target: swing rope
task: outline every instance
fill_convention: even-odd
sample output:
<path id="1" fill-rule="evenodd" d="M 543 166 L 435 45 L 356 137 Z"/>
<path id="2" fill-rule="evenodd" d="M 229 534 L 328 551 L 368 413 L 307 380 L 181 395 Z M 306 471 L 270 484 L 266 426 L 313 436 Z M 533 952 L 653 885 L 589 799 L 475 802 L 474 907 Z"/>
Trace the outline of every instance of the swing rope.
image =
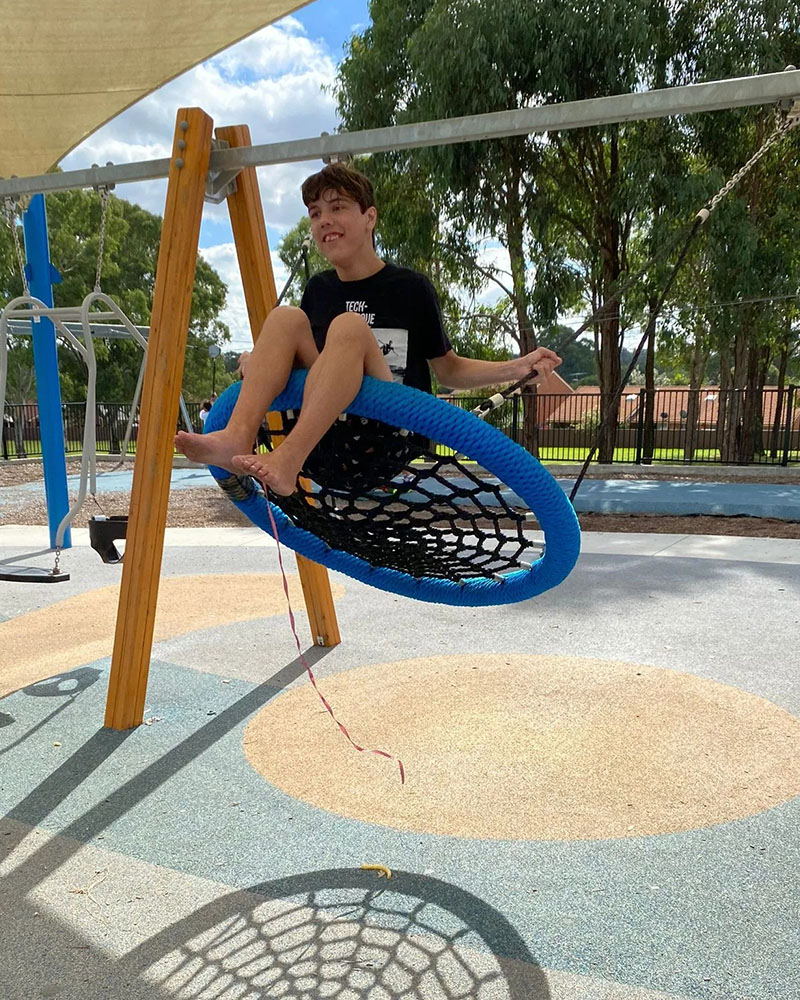
<path id="1" fill-rule="evenodd" d="M 318 697 L 338 728 L 353 747 L 359 752 L 364 752 L 397 761 L 401 784 L 405 784 L 405 770 L 402 760 L 384 750 L 367 748 L 355 742 L 344 725 L 336 716 L 332 707 L 319 688 L 313 672 L 302 650 L 297 630 L 295 617 L 291 603 L 288 586 L 288 581 L 282 557 L 282 550 L 277 527 L 272 509 L 268 506 L 269 517 L 273 536 L 275 540 L 278 560 L 287 607 L 289 621 L 300 660 Z"/>
<path id="2" fill-rule="evenodd" d="M 721 202 L 750 172 L 757 163 L 778 143 L 800 124 L 800 100 L 795 100 L 789 109 L 778 109 L 776 126 L 759 148 L 741 168 L 719 189 L 706 206 L 697 212 L 655 306 L 650 313 L 645 331 L 620 382 L 608 403 L 605 416 L 598 427 L 595 440 L 585 460 L 570 493 L 570 501 L 573 501 L 584 479 L 629 378 L 662 310 L 668 294 L 680 271 L 697 234 Z M 557 353 L 569 346 L 593 324 L 607 322 L 611 308 L 619 306 L 622 295 L 640 282 L 652 268 L 653 264 L 667 256 L 679 242 L 679 237 L 653 255 L 645 267 L 627 278 L 575 331 L 571 331 L 556 347 Z M 513 397 L 522 393 L 536 375 L 535 371 L 478 404 L 472 412 L 482 419 Z"/>

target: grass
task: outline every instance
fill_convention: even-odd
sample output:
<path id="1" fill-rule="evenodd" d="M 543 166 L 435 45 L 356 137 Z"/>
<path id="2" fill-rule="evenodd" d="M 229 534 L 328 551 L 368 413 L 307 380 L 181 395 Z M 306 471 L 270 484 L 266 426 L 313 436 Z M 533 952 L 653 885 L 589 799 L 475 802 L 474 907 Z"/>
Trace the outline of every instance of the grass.
<path id="1" fill-rule="evenodd" d="M 720 454 L 717 449 L 695 450 L 693 463 L 685 462 L 683 449 L 655 449 L 652 463 L 673 462 L 681 464 L 721 464 Z M 540 461 L 549 464 L 573 464 L 585 461 L 590 448 L 540 448 L 538 457 Z M 636 450 L 632 448 L 617 448 L 614 452 L 613 464 L 634 465 L 636 461 Z M 447 456 L 455 454 L 454 450 L 437 444 L 436 455 Z M 771 461 L 753 461 L 752 465 L 774 466 L 780 464 L 780 459 Z M 789 453 L 789 463 L 794 464 L 800 462 L 800 452 Z M 595 455 L 593 462 L 598 461 Z"/>
<path id="2" fill-rule="evenodd" d="M 685 463 L 682 448 L 655 449 L 653 463 L 666 462 L 673 462 L 677 464 L 721 464 L 719 451 L 715 449 L 696 450 L 694 463 Z M 548 464 L 574 464 L 585 461 L 589 448 L 541 448 L 539 454 L 539 460 Z M 614 454 L 613 464 L 634 465 L 636 460 L 636 450 L 632 448 L 616 448 Z M 25 441 L 27 457 L 41 457 L 41 445 L 39 441 Z M 82 452 L 82 444 L 78 442 L 67 442 L 66 457 L 79 457 Z M 117 452 L 112 453 L 107 445 L 98 441 L 97 455 L 117 455 Z M 455 454 L 454 450 L 437 444 L 436 454 L 442 456 L 450 456 Z M 800 450 L 789 454 L 789 464 L 794 465 L 800 463 Z M 775 466 L 780 464 L 779 460 L 750 463 L 754 465 Z M 136 450 L 136 441 L 131 441 L 128 446 L 127 455 L 134 455 Z M 15 458 L 14 443 L 10 441 L 9 458 Z"/>

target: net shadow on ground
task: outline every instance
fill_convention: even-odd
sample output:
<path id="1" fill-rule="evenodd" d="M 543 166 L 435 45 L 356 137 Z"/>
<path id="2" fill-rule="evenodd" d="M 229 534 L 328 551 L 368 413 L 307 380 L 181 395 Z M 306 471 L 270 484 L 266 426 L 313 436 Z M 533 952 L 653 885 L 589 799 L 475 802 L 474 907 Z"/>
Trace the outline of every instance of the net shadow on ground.
<path id="1" fill-rule="evenodd" d="M 376 880 L 375 874 L 346 868 L 305 873 L 260 884 L 223 896 L 153 936 L 123 960 L 124 979 L 151 982 L 166 995 L 187 998 L 213 996 L 219 1000 L 264 996 L 358 1000 L 415 997 L 434 1000 L 468 997 L 477 1000 L 550 1000 L 546 976 L 517 931 L 500 912 L 473 894 L 442 880 L 397 870 L 390 881 Z"/>
<path id="2" fill-rule="evenodd" d="M 374 873 L 351 869 L 333 869 L 303 873 L 228 892 L 158 931 L 117 960 L 102 952 L 102 945 L 25 900 L 16 904 L 15 933 L 6 936 L 7 949 L 0 972 L 0 990 L 8 984 L 10 996 L 56 996 L 71 1000 L 105 1000 L 110 996 L 124 996 L 129 1000 L 190 1000 L 280 997 L 289 1000 L 398 1000 L 413 997 L 423 1000 L 551 1000 L 547 976 L 513 925 L 499 911 L 477 896 L 442 880 L 396 870 L 390 882 L 377 882 Z"/>

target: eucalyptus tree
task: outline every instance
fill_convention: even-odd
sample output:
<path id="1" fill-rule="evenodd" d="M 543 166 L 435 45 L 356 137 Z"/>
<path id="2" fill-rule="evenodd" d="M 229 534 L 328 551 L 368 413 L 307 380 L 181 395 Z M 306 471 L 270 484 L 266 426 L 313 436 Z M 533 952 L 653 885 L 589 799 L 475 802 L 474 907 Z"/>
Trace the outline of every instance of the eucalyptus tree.
<path id="1" fill-rule="evenodd" d="M 352 40 L 339 74 L 339 107 L 345 127 L 353 129 L 583 99 L 640 89 L 652 78 L 654 9 L 644 0 L 624 0 L 579 6 L 559 0 L 510 0 L 502 5 L 480 0 L 422 0 L 408 5 L 395 0 L 372 0 L 370 26 Z M 495 237 L 508 249 L 511 272 L 509 295 L 514 310 L 519 346 L 524 353 L 537 345 L 535 329 L 551 325 L 581 302 L 594 311 L 611 298 L 628 266 L 628 245 L 637 216 L 647 207 L 639 175 L 628 165 L 636 157 L 622 125 L 539 136 L 518 137 L 393 154 L 390 163 L 398 174 L 421 170 L 421 189 L 430 200 L 441 230 Z M 607 399 L 619 385 L 622 326 L 618 302 L 595 326 L 600 386 Z M 613 453 L 617 408 L 609 406 L 601 459 Z M 526 442 L 533 440 L 533 427 L 527 426 Z"/>
<path id="2" fill-rule="evenodd" d="M 703 309 L 711 343 L 719 359 L 723 406 L 719 409 L 718 437 L 723 459 L 744 464 L 761 448 L 762 389 L 772 360 L 788 362 L 793 349 L 791 307 L 800 291 L 800 195 L 792 173 L 800 151 L 800 130 L 793 131 L 753 166 L 719 205 L 708 226 L 702 246 L 705 286 L 696 289 L 696 302 Z M 800 8 L 786 0 L 734 0 L 722 5 L 700 0 L 693 5 L 706 27 L 693 55 L 693 72 L 701 80 L 779 71 L 789 64 L 800 64 Z M 743 109 L 693 117 L 685 122 L 693 147 L 693 170 L 712 194 L 756 152 L 776 125 L 776 108 Z"/>

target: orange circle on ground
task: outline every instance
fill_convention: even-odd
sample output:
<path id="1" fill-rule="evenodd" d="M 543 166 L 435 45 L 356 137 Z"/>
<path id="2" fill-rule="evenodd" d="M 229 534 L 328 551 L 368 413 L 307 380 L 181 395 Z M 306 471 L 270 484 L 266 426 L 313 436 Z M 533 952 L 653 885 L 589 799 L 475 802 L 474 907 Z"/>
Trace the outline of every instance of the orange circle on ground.
<path id="1" fill-rule="evenodd" d="M 272 700 L 248 725 L 244 739 L 245 755 L 256 770 L 285 793 L 335 814 L 399 829 L 471 838 L 536 839 L 601 839 L 687 831 L 752 815 L 800 794 L 800 720 L 765 699 L 721 683 L 665 669 L 620 662 L 567 657 L 502 654 L 465 654 L 383 663 L 318 680 L 321 690 L 356 743 L 401 757 L 408 776 L 403 787 L 394 761 L 353 750 L 308 684 Z"/>

